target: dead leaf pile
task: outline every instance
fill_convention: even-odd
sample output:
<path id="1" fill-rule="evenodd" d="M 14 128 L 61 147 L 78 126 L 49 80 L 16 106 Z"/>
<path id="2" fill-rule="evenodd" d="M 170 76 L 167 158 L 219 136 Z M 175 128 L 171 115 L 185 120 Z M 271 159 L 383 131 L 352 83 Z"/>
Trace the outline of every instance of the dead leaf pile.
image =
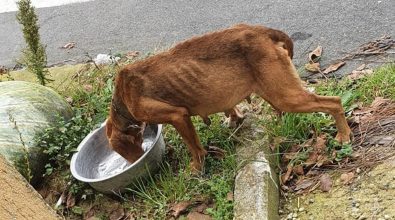
<path id="1" fill-rule="evenodd" d="M 387 144 L 395 143 L 395 134 L 393 134 L 395 129 L 395 103 L 389 99 L 385 99 L 381 97 L 377 97 L 370 106 L 357 109 L 353 111 L 352 116 L 352 126 L 354 137 L 353 146 L 362 146 L 378 144 L 380 145 Z"/>
<path id="2" fill-rule="evenodd" d="M 393 47 L 395 47 L 395 40 L 391 39 L 391 37 L 386 35 L 374 40 L 366 43 L 358 47 L 358 48 L 341 59 L 344 60 L 351 60 L 356 58 L 369 56 L 376 55 L 385 55 L 389 54 L 385 51 Z"/>
<path id="3" fill-rule="evenodd" d="M 287 152 L 283 156 L 283 163 L 287 164 L 287 170 L 281 177 L 281 183 L 284 185 L 295 177 L 299 176 L 303 179 L 303 175 L 309 176 L 313 176 L 311 172 L 310 172 L 312 168 L 320 167 L 324 165 L 331 164 L 332 162 L 328 157 L 326 150 L 327 146 L 326 147 L 327 138 L 324 133 L 316 138 L 309 139 L 304 143 L 300 145 L 295 145 Z M 305 189 L 306 184 L 304 181 L 300 182 L 300 177 L 299 179 L 294 187 L 294 190 Z M 307 159 L 303 158 L 303 152 L 308 152 Z M 298 186 L 298 184 L 304 184 L 304 186 Z"/>

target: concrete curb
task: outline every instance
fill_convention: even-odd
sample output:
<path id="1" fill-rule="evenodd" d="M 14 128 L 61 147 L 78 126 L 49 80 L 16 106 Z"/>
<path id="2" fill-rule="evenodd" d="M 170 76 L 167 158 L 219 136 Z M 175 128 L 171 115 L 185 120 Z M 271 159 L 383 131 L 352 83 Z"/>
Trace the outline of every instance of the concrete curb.
<path id="1" fill-rule="evenodd" d="M 279 191 L 278 174 L 274 171 L 275 163 L 275 159 L 268 146 L 267 138 L 262 137 L 264 135 L 256 135 L 250 136 L 254 129 L 246 129 L 241 136 L 248 136 L 246 139 L 248 141 L 237 147 L 237 155 L 239 163 L 243 166 L 239 171 L 235 179 L 234 202 L 234 220 L 275 220 L 279 219 L 278 209 L 279 207 Z"/>

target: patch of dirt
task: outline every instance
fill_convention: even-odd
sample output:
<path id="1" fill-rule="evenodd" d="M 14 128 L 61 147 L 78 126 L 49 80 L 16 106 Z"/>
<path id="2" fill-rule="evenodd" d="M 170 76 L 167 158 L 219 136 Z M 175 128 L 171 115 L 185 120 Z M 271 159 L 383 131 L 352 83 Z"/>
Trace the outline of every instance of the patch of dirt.
<path id="1" fill-rule="evenodd" d="M 0 208 L 0 219 L 35 219 L 39 220 L 44 219 L 59 219 L 55 212 L 46 204 L 41 197 L 13 167 L 0 155 L 0 187 L 1 191 Z"/>
<path id="2" fill-rule="evenodd" d="M 359 173 L 355 172 L 355 177 L 353 181 L 350 185 L 345 185 L 338 172 L 331 172 L 333 183 L 332 189 L 328 192 L 317 191 L 304 195 L 290 195 L 285 202 L 284 206 L 280 211 L 281 219 L 395 219 L 395 157 L 392 157 L 370 171 L 366 172 L 359 170 Z M 383 148 L 377 148 L 378 151 L 383 150 Z"/>

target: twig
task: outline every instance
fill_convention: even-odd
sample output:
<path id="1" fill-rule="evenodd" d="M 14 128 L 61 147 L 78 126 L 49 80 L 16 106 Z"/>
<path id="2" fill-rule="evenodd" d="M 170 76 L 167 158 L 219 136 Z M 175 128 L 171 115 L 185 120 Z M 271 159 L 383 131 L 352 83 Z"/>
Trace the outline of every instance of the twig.
<path id="1" fill-rule="evenodd" d="M 99 66 L 95 63 L 97 62 L 94 62 L 93 58 L 90 56 L 88 52 L 85 52 L 85 56 L 89 58 L 88 62 L 89 62 L 93 63 L 96 68 L 96 69 L 100 70 Z"/>

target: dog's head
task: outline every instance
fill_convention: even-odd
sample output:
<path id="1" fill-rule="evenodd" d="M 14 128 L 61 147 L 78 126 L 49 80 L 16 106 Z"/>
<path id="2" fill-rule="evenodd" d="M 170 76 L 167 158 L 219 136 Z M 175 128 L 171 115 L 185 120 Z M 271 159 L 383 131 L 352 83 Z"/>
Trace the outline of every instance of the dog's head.
<path id="1" fill-rule="evenodd" d="M 106 132 L 111 148 L 131 163 L 135 162 L 138 159 L 142 156 L 144 152 L 142 148 L 143 137 L 144 125 L 139 125 L 141 126 L 136 125 L 131 127 L 125 127 L 121 124 L 117 124 L 118 120 L 114 120 L 114 118 L 110 116 L 107 120 L 106 125 Z"/>

